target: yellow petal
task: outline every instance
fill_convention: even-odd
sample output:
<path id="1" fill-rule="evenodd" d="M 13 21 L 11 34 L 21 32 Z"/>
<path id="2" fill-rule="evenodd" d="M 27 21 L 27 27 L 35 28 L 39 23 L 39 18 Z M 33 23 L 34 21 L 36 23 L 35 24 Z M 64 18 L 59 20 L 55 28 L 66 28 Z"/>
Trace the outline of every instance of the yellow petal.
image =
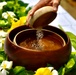
<path id="1" fill-rule="evenodd" d="M 13 20 L 11 20 L 12 24 L 10 29 L 7 31 L 9 32 L 13 29 L 20 26 L 25 24 L 26 20 L 26 16 L 22 16 L 24 17 L 20 17 L 20 19 L 16 22 Z"/>
<path id="2" fill-rule="evenodd" d="M 20 25 L 21 25 L 25 24 L 26 20 L 26 16 L 22 16 L 24 17 L 20 17 Z"/>
<path id="3" fill-rule="evenodd" d="M 51 71 L 47 68 L 39 68 L 34 75 L 52 75 Z"/>
<path id="4" fill-rule="evenodd" d="M 20 20 L 19 20 L 16 22 L 12 20 L 12 23 L 11 28 L 7 31 L 9 32 L 13 29 L 19 26 L 20 26 Z"/>

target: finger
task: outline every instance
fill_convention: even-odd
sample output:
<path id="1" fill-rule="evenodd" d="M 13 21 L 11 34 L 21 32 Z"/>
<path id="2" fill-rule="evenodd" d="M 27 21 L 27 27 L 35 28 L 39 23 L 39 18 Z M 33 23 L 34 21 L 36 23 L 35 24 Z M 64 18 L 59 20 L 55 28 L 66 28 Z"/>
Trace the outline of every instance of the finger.
<path id="1" fill-rule="evenodd" d="M 47 5 L 50 1 L 51 0 L 40 0 L 32 9 L 30 13 L 30 15 L 33 15 L 35 11 L 42 7 Z"/>
<path id="2" fill-rule="evenodd" d="M 59 10 L 58 9 L 59 4 L 60 4 L 59 0 L 54 0 L 53 3 L 54 12 L 55 11 Z"/>
<path id="3" fill-rule="evenodd" d="M 54 1 L 51 1 L 46 5 L 51 6 L 52 6 L 53 2 Z"/>

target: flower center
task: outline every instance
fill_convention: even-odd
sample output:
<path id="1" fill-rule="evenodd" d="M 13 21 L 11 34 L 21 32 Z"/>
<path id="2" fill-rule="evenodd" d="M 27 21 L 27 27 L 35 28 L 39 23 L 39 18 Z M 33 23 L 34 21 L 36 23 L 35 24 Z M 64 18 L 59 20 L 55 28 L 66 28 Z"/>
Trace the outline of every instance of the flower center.
<path id="1" fill-rule="evenodd" d="M 4 68 L 2 69 L 6 69 L 6 65 L 7 66 L 5 63 L 2 67 Z"/>

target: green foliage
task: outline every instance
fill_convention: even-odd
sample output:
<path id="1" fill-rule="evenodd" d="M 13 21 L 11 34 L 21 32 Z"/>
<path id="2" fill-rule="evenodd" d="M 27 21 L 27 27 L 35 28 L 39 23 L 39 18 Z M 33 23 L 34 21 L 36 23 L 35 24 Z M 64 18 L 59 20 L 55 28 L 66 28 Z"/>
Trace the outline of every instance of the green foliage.
<path id="1" fill-rule="evenodd" d="M 0 50 L 0 63 L 2 63 L 2 61 L 7 60 L 7 57 L 4 51 L 5 50 Z"/>
<path id="2" fill-rule="evenodd" d="M 17 19 L 18 19 L 23 16 L 27 16 L 28 11 L 32 8 L 30 7 L 27 8 L 28 4 L 29 3 L 25 3 L 21 0 L 0 0 L 0 2 L 6 1 L 7 3 L 8 4 L 4 5 L 2 10 L 0 10 L 0 28 L 7 28 L 5 27 L 10 28 L 11 24 L 9 20 L 8 19 L 4 19 L 2 16 L 2 13 L 9 11 L 13 12 L 13 14 L 14 12 L 16 16 L 14 17 Z"/>
<path id="3" fill-rule="evenodd" d="M 59 74 L 60 75 L 76 75 L 76 73 L 72 73 L 75 72 L 72 70 L 76 70 L 76 51 L 75 52 L 71 52 L 70 58 L 68 62 L 66 62 L 68 63 L 63 66 L 58 70 Z M 65 31 L 62 27 L 62 26 L 59 25 L 59 28 L 65 32 L 67 34 L 70 39 L 71 43 L 75 50 L 76 50 L 76 39 L 76 35 L 69 31 Z"/>
<path id="4" fill-rule="evenodd" d="M 75 48 L 76 51 L 76 35 L 69 31 L 65 31 L 62 27 L 61 25 L 58 25 L 60 29 L 64 31 L 69 37 L 71 41 L 72 46 Z"/>
<path id="5" fill-rule="evenodd" d="M 7 20 L 0 20 L 0 28 L 4 29 L 7 28 L 7 29 L 10 28 L 11 25 L 10 24 Z"/>
<path id="6" fill-rule="evenodd" d="M 66 32 L 66 33 L 70 38 L 72 45 L 75 49 L 76 51 L 76 35 L 74 35 L 74 34 L 70 32 Z"/>
<path id="7" fill-rule="evenodd" d="M 13 69 L 14 75 L 33 75 L 35 73 L 33 71 L 29 71 L 25 69 L 26 68 L 21 66 L 17 66 Z"/>
<path id="8" fill-rule="evenodd" d="M 17 15 L 14 17 L 18 19 L 22 16 L 26 16 L 28 12 L 31 8 L 30 6 L 27 10 L 26 8 L 28 5 L 28 4 L 23 2 L 20 0 L 10 0 L 12 1 L 8 0 L 0 0 L 0 2 L 5 1 L 7 1 L 7 5 L 4 6 L 2 10 L 0 10 L 0 28 L 9 28 L 10 26 L 10 21 L 7 19 L 3 19 L 1 15 L 3 14 L 1 13 L 8 11 L 12 11 Z M 70 58 L 68 62 L 61 67 L 60 68 L 58 71 L 59 75 L 65 75 L 71 72 L 73 69 L 76 70 L 76 52 L 71 52 Z M 8 75 L 34 75 L 34 72 L 33 71 L 29 71 L 25 69 L 27 68 L 20 66 L 16 66 L 10 70 Z M 75 50 L 76 50 L 76 35 L 75 35 L 71 32 L 66 32 L 65 30 L 65 32 L 69 37 L 71 41 L 71 43 Z M 0 64 L 3 60 L 7 60 L 7 56 L 4 51 L 5 50 L 0 49 Z M 64 32 L 64 30 L 59 24 L 60 30 L 61 28 Z M 47 68 L 48 67 L 53 65 L 47 64 Z"/>
<path id="9" fill-rule="evenodd" d="M 63 66 L 58 70 L 59 75 L 64 75 L 70 72 L 74 67 L 76 62 L 75 62 L 73 58 L 69 58 L 71 59 Z"/>

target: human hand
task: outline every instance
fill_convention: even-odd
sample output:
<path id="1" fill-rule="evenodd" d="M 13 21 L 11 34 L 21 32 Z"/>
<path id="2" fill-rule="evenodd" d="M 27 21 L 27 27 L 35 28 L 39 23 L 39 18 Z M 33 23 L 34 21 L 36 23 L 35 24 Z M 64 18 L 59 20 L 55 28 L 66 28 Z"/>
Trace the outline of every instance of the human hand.
<path id="1" fill-rule="evenodd" d="M 40 0 L 29 12 L 27 16 L 26 25 L 29 25 L 29 21 L 31 18 L 32 15 L 33 17 L 34 12 L 40 8 L 46 6 L 52 6 L 53 7 L 53 11 L 56 12 L 57 12 L 59 4 L 60 4 L 60 0 Z"/>

